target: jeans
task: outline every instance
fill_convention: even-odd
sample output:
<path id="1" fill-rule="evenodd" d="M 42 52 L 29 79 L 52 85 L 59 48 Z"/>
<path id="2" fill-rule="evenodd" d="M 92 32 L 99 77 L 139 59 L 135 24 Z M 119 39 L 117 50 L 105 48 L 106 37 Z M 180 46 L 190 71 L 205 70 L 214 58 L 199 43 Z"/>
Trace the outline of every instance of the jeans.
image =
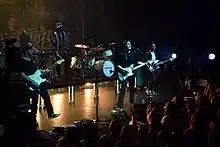
<path id="1" fill-rule="evenodd" d="M 54 113 L 52 104 L 51 103 L 49 94 L 45 86 L 43 84 L 39 87 L 39 91 L 30 91 L 30 98 L 32 98 L 31 110 L 32 114 L 33 112 L 36 116 L 37 112 L 38 96 L 39 93 L 42 98 L 43 98 L 45 106 L 47 111 L 48 117 L 52 116 L 53 112 Z"/>
<path id="2" fill-rule="evenodd" d="M 149 82 L 148 89 L 156 91 L 157 85 L 157 71 L 152 71 L 154 72 L 150 72 L 149 75 Z"/>
<path id="3" fill-rule="evenodd" d="M 130 93 L 129 97 L 129 101 L 132 105 L 134 102 L 134 92 L 135 78 L 133 75 L 131 78 L 130 76 L 127 80 L 123 81 L 120 82 L 121 87 L 120 87 L 118 100 L 117 101 L 117 105 L 119 108 L 123 108 L 123 103 L 125 95 L 127 84 L 129 82 Z"/>

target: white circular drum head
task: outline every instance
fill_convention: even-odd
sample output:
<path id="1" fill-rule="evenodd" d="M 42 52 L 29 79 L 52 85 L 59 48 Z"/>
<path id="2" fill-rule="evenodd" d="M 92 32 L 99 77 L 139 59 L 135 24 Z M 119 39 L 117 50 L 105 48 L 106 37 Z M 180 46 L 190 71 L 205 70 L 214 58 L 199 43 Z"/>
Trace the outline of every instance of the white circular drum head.
<path id="1" fill-rule="evenodd" d="M 114 64 L 110 61 L 105 61 L 103 67 L 103 72 L 106 77 L 110 77 L 114 75 L 115 68 Z"/>

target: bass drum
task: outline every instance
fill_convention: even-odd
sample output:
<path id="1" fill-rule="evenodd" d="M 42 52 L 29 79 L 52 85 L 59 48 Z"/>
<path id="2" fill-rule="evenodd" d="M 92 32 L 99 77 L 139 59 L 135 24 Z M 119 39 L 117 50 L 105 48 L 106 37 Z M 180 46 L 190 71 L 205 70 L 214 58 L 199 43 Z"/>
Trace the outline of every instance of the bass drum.
<path id="1" fill-rule="evenodd" d="M 101 72 L 107 77 L 112 77 L 114 75 L 115 71 L 115 67 L 112 61 L 110 60 L 99 60 L 98 62 L 97 60 L 94 66 L 95 69 Z"/>

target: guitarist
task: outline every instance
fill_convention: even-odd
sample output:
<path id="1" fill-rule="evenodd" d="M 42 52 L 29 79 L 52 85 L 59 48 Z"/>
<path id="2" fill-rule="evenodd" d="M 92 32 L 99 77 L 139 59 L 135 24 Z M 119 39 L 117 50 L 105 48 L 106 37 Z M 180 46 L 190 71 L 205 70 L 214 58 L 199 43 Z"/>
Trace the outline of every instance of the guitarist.
<path id="1" fill-rule="evenodd" d="M 130 40 L 124 40 L 122 46 L 123 50 L 117 54 L 116 55 L 116 65 L 119 67 L 126 68 L 124 67 L 129 67 L 129 65 L 132 69 L 136 63 L 137 65 L 137 53 L 135 49 L 133 48 Z M 134 102 L 134 91 L 135 79 L 135 75 L 133 76 L 127 77 L 129 78 L 125 80 L 120 82 L 121 87 L 119 91 L 119 95 L 116 106 L 117 105 L 121 110 L 123 107 L 123 102 L 127 85 L 127 82 L 129 82 L 130 93 L 129 100 L 130 104 L 133 104 Z"/>
<path id="2" fill-rule="evenodd" d="M 26 50 L 24 49 L 32 48 L 34 52 L 35 53 L 39 53 L 40 51 L 36 49 L 32 43 L 32 42 L 29 36 L 28 31 L 27 29 L 22 29 L 22 31 L 19 38 L 20 38 L 19 41 L 21 50 Z"/>
<path id="3" fill-rule="evenodd" d="M 29 91 L 29 95 L 31 99 L 32 98 L 31 112 L 35 114 L 36 116 L 37 112 L 38 97 L 38 93 L 44 100 L 45 105 L 48 115 L 49 118 L 55 118 L 59 116 L 59 114 L 55 114 L 53 110 L 52 103 L 51 105 L 50 97 L 47 90 L 44 85 L 45 84 L 41 84 L 39 88 L 37 85 L 38 84 L 27 76 L 32 75 L 37 71 L 37 66 L 34 59 L 33 52 L 34 54 L 34 49 L 32 48 L 22 48 L 22 71 L 21 76 L 27 83 L 31 84 L 37 88 L 38 90 L 33 91 Z M 51 72 L 46 70 L 45 70 L 41 70 L 41 72 Z"/>

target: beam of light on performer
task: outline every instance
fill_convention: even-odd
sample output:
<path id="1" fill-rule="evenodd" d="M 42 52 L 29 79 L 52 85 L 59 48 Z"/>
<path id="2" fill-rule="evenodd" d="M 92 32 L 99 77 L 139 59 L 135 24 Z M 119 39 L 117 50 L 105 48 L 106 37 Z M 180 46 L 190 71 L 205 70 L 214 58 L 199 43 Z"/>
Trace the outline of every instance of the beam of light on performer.
<path id="1" fill-rule="evenodd" d="M 215 54 L 211 53 L 208 55 L 209 60 L 214 60 L 215 58 Z"/>
<path id="2" fill-rule="evenodd" d="M 177 58 L 177 55 L 174 53 L 170 56 L 175 59 Z"/>

